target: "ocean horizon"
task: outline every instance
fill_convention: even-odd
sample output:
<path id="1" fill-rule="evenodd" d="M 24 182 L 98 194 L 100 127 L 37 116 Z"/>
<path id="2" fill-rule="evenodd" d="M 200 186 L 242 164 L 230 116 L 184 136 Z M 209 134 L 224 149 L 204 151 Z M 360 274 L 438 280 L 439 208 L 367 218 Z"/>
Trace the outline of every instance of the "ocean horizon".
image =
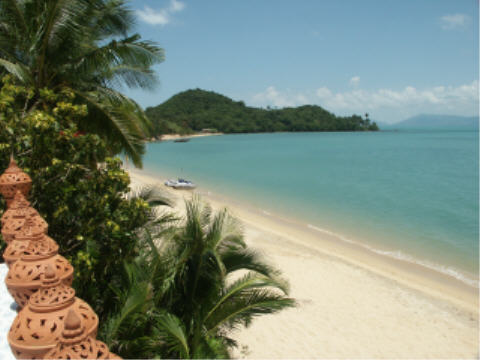
<path id="1" fill-rule="evenodd" d="M 397 131 L 363 132 L 281 133 L 227 135 L 215 137 L 195 138 L 186 143 L 163 142 L 149 143 L 144 160 L 144 170 L 161 178 L 184 177 L 197 183 L 199 192 L 210 191 L 257 208 L 266 215 L 291 219 L 313 230 L 333 236 L 339 240 L 361 245 L 378 254 L 419 264 L 454 277 L 472 286 L 478 287 L 478 196 L 478 132 L 462 130 L 401 129 Z"/>

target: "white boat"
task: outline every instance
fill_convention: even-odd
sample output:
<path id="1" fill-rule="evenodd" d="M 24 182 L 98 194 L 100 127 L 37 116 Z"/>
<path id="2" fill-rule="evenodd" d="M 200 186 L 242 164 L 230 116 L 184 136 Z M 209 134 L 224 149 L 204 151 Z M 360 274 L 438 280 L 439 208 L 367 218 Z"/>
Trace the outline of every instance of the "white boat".
<path id="1" fill-rule="evenodd" d="M 179 178 L 178 180 L 170 179 L 165 182 L 165 185 L 177 189 L 192 189 L 196 188 L 196 184 L 193 183 L 193 182 L 183 179 Z"/>
<path id="2" fill-rule="evenodd" d="M 164 184 L 167 186 L 172 187 L 177 183 L 177 180 L 172 179 L 168 179 Z"/>

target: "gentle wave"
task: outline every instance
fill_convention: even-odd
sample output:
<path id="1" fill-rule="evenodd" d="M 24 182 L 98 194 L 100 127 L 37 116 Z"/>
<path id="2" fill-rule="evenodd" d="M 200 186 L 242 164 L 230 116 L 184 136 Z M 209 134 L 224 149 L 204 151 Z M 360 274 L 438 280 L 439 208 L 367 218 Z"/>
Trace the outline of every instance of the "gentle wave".
<path id="1" fill-rule="evenodd" d="M 427 268 L 441 273 L 455 278 L 472 287 L 479 288 L 480 286 L 480 281 L 468 277 L 458 270 L 452 267 L 437 264 L 427 261 L 418 259 L 399 250 L 391 251 L 379 250 L 369 245 L 352 240 L 346 237 L 328 230 L 320 228 L 311 224 L 307 224 L 307 227 L 311 229 L 337 238 L 345 242 L 361 246 L 377 254 L 390 257 L 399 260 L 404 261 L 423 266 Z"/>

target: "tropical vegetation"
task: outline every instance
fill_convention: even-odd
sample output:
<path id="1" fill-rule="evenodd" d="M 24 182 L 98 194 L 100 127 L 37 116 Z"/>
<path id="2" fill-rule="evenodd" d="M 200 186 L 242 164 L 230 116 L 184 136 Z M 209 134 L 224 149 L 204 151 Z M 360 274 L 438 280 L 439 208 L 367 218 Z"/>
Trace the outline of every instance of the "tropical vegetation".
<path id="1" fill-rule="evenodd" d="M 17 83 L 28 87 L 33 94 L 25 99 L 23 106 L 25 113 L 40 107 L 40 91 L 46 88 L 54 92 L 67 91 L 75 94 L 75 104 L 85 105 L 88 110 L 87 115 L 81 118 L 77 124 L 79 131 L 100 134 L 110 155 L 123 151 L 131 157 L 136 165 L 141 166 L 141 156 L 144 151 L 144 140 L 149 131 L 149 122 L 140 106 L 119 91 L 125 86 L 132 87 L 151 88 L 156 80 L 151 66 L 163 60 L 163 50 L 153 43 L 141 40 L 139 34 L 130 34 L 134 21 L 134 16 L 123 0 L 0 0 L 0 75 L 11 74 Z"/>
<path id="2" fill-rule="evenodd" d="M 58 92 L 42 88 L 38 93 L 38 109 L 25 112 L 22 105 L 34 93 L 30 88 L 16 85 L 13 76 L 5 76 L 0 84 L 0 168 L 7 168 L 10 154 L 14 152 L 20 165 L 33 179 L 31 203 L 49 223 L 49 235 L 59 243 L 61 252 L 75 267 L 74 287 L 78 295 L 91 305 L 100 317 L 99 337 L 123 358 L 227 358 L 236 344 L 231 335 L 232 330 L 242 325 L 248 325 L 258 315 L 275 313 L 294 305 L 294 300 L 287 297 L 288 287 L 277 271 L 245 244 L 238 223 L 224 211 L 216 214 L 197 200 L 186 204 L 186 215 L 184 219 L 166 210 L 171 201 L 155 188 L 144 188 L 134 194 L 129 187 L 129 176 L 122 168 L 120 159 L 111 157 L 101 136 L 80 131 L 77 126 L 81 118 L 88 116 L 88 106 L 75 103 L 75 94 L 66 90 Z"/>
<path id="3" fill-rule="evenodd" d="M 209 206 L 204 205 L 197 199 L 186 203 L 186 216 L 177 225 L 167 221 L 156 227 L 155 236 L 146 228 L 141 236 L 142 254 L 133 263 L 125 263 L 122 281 L 115 285 L 119 302 L 104 330 L 104 337 L 114 350 L 131 359 L 141 351 L 144 357 L 191 358 L 228 358 L 232 347 L 238 345 L 230 336 L 230 331 L 242 325 L 248 326 L 254 317 L 264 314 L 271 314 L 294 305 L 294 301 L 286 296 L 289 287 L 279 276 L 279 272 L 265 262 L 259 254 L 246 246 L 238 224 L 225 210 L 214 214 Z"/>
<path id="4" fill-rule="evenodd" d="M 163 59 L 163 51 L 157 45 L 130 34 L 134 17 L 123 0 L 0 0 L 0 169 L 6 169 L 11 154 L 15 155 L 18 163 L 32 178 L 33 184 L 29 200 L 49 224 L 49 235 L 59 243 L 60 251 L 75 267 L 73 286 L 78 296 L 90 304 L 100 318 L 99 337 L 123 358 L 227 358 L 236 344 L 231 335 L 232 329 L 248 324 L 258 315 L 274 313 L 294 305 L 294 300 L 288 297 L 288 287 L 278 272 L 245 244 L 238 223 L 224 211 L 215 214 L 197 199 L 186 204 L 186 215 L 182 217 L 170 211 L 171 200 L 155 187 L 145 187 L 132 192 L 129 176 L 116 154 L 125 153 L 140 167 L 144 147 L 144 138 L 153 131 L 150 122 L 138 104 L 121 93 L 122 86 L 150 88 L 156 81 L 151 67 Z M 0 198 L 0 217 L 5 207 L 5 201 Z"/>
<path id="5" fill-rule="evenodd" d="M 58 242 L 61 254 L 67 257 L 75 267 L 75 287 L 78 295 L 90 303 L 101 318 L 113 295 L 106 285 L 116 274 L 125 261 L 130 261 L 138 255 L 138 249 L 132 237 L 137 228 L 145 224 L 151 216 L 148 204 L 141 198 L 127 199 L 130 181 L 128 175 L 122 168 L 120 159 L 109 157 L 104 142 L 98 135 L 85 133 L 79 130 L 76 123 L 87 114 L 88 106 L 75 104 L 75 95 L 67 91 L 57 93 L 46 89 L 40 90 L 37 99 L 38 109 L 23 113 L 24 100 L 32 95 L 33 91 L 26 87 L 14 85 L 12 76 L 4 77 L 0 93 L 0 169 L 6 169 L 10 155 L 14 153 L 19 164 L 32 178 L 31 203 L 49 223 L 49 235 Z"/>
<path id="6" fill-rule="evenodd" d="M 306 105 L 293 108 L 273 109 L 269 107 L 265 109 L 246 106 L 242 101 L 236 102 L 229 98 L 211 91 L 206 91 L 199 89 L 185 91 L 175 95 L 165 102 L 155 107 L 148 107 L 145 112 L 152 123 L 152 136 L 170 133 L 189 133 L 202 131 L 204 129 L 213 129 L 225 133 L 246 133 L 292 131 L 374 131 L 378 130 L 377 124 L 369 119 L 368 114 L 363 118 L 357 115 L 343 117 L 334 115 L 321 107 L 314 105 Z"/>

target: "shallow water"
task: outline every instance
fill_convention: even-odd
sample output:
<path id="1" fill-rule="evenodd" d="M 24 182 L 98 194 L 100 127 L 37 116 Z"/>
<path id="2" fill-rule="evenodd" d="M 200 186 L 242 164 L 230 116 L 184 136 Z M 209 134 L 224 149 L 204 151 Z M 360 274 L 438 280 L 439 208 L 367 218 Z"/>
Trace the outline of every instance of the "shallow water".
<path id="1" fill-rule="evenodd" d="M 258 207 L 265 212 L 297 219 L 312 229 L 336 234 L 339 240 L 359 242 L 379 253 L 421 263 L 478 286 L 478 218 L 479 212 L 478 135 L 476 131 L 442 130 L 399 131 L 367 133 L 290 133 L 229 135 L 214 137 L 195 138 L 186 143 L 163 142 L 149 144 L 144 161 L 145 170 L 166 177 L 184 177 L 195 181 L 199 186 Z"/>

